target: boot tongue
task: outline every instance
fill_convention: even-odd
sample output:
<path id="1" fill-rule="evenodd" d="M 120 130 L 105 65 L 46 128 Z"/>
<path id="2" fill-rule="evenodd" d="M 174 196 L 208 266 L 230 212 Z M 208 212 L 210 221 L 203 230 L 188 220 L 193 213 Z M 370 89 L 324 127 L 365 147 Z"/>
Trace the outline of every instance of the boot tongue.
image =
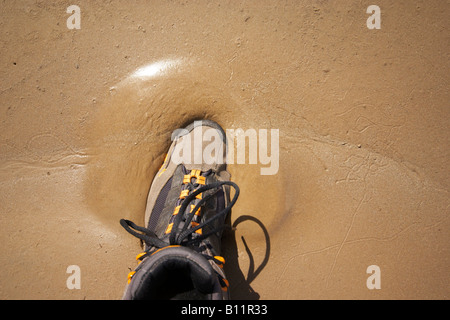
<path id="1" fill-rule="evenodd" d="M 206 258 L 192 250 L 188 248 L 179 246 L 174 246 L 162 249 L 151 256 L 143 260 L 136 271 L 130 284 L 129 292 L 133 295 L 132 299 L 156 299 L 187 298 L 197 299 L 208 294 L 213 293 L 215 285 L 217 281 L 217 277 L 212 267 Z"/>

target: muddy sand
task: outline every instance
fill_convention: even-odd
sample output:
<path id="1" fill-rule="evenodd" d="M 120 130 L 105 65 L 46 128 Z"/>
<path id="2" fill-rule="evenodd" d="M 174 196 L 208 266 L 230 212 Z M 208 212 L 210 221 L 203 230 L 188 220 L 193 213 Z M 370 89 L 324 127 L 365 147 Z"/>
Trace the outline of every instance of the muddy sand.
<path id="1" fill-rule="evenodd" d="M 0 266 L 0 299 L 120 299 L 128 272 L 136 267 L 135 255 L 141 251 L 139 241 L 120 228 L 119 218 L 127 218 L 143 225 L 147 191 L 169 145 L 172 131 L 196 119 L 214 119 L 226 129 L 279 129 L 279 169 L 275 175 L 261 175 L 262 163 L 230 164 L 231 179 L 239 185 L 242 193 L 230 216 L 235 229 L 224 237 L 226 268 L 234 299 L 449 299 L 449 116 L 449 34 L 446 26 L 450 16 L 448 1 L 298 1 L 122 1 L 94 2 L 81 0 L 75 3 L 80 9 L 80 29 L 68 29 L 67 1 L 2 1 L 0 13 L 1 86 L 0 91 Z M 381 10 L 381 29 L 368 29 L 366 8 L 375 3 Z M 79 266 L 81 289 L 69 289 L 67 267 L 73 265 Z"/>

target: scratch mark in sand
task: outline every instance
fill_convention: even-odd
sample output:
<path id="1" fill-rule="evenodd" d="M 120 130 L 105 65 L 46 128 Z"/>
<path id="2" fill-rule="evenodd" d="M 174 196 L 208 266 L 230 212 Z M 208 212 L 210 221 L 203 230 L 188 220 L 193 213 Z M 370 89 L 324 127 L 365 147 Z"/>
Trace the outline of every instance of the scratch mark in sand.
<path id="1" fill-rule="evenodd" d="M 289 266 L 294 260 L 298 258 L 321 253 L 334 249 L 338 248 L 338 252 L 345 245 L 354 244 L 358 243 L 371 241 L 384 242 L 388 242 L 398 238 L 401 234 L 405 233 L 410 229 L 416 225 L 420 225 L 420 222 L 415 222 L 401 230 L 389 236 L 384 238 L 370 237 L 356 239 L 339 243 L 316 250 L 301 253 L 291 257 L 286 264 L 279 276 L 277 281 L 279 282 L 283 277 L 287 270 Z M 443 222 L 446 218 L 434 224 L 430 228 L 435 226 Z M 337 254 L 334 261 L 337 262 Z M 330 276 L 332 271 L 330 271 Z"/>
<path id="2" fill-rule="evenodd" d="M 234 71 L 232 65 L 231 67 L 231 63 L 237 58 L 237 54 L 236 51 L 233 55 L 233 57 L 228 60 L 227 59 L 227 63 L 228 63 L 231 70 L 230 76 L 228 80 L 227 79 L 226 84 L 229 82 L 231 82 L 232 78 L 234 74 Z"/>
<path id="3" fill-rule="evenodd" d="M 357 214 L 362 205 L 363 204 L 366 197 L 366 193 L 364 193 L 364 194 L 357 206 L 353 214 L 352 219 L 344 238 L 340 245 L 335 257 L 330 271 L 327 277 L 326 284 L 326 288 L 328 288 L 329 278 L 330 280 L 331 275 L 333 272 L 337 262 L 337 260 L 341 251 L 347 240 L 354 223 Z"/>

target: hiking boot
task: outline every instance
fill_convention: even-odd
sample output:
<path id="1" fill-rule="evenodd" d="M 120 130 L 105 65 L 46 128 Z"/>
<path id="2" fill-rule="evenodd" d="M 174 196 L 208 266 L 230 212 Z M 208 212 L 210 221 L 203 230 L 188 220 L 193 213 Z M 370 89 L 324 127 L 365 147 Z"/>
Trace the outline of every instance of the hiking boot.
<path id="1" fill-rule="evenodd" d="M 137 268 L 128 274 L 128 282 L 123 299 L 198 299 L 224 300 L 229 299 L 228 285 L 223 268 L 225 261 L 220 255 L 222 234 L 226 218 L 239 195 L 239 187 L 230 180 L 230 175 L 226 169 L 226 136 L 223 130 L 217 123 L 208 120 L 196 121 L 184 129 L 176 130 L 172 136 L 172 143 L 163 163 L 152 183 L 148 196 L 145 217 L 146 227 L 141 227 L 128 220 L 123 219 L 119 222 L 130 233 L 143 241 L 145 251 L 136 257 L 139 262 Z M 230 202 L 230 187 L 234 187 L 235 193 Z"/>

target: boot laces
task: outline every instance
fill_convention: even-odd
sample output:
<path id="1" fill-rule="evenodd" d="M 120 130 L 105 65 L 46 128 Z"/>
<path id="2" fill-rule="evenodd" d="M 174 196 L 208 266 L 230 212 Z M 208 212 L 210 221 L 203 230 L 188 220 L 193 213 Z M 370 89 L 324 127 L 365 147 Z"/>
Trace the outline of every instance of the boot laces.
<path id="1" fill-rule="evenodd" d="M 178 200 L 163 237 L 159 238 L 154 232 L 147 228 L 139 226 L 129 220 L 121 219 L 120 223 L 125 230 L 145 243 L 146 249 L 145 251 L 137 255 L 136 259 L 141 261 L 146 257 L 153 254 L 162 249 L 171 246 L 186 246 L 198 252 L 203 251 L 198 245 L 202 240 L 223 229 L 225 225 L 220 225 L 206 233 L 202 233 L 202 228 L 220 218 L 224 219 L 236 202 L 240 192 L 239 188 L 234 182 L 228 181 L 219 181 L 206 184 L 206 177 L 211 173 L 211 169 L 204 173 L 199 170 L 192 170 L 188 172 L 184 169 L 186 174 L 183 179 L 182 189 Z M 225 208 L 203 222 L 199 222 L 201 217 L 201 207 L 220 190 L 224 186 L 231 186 L 235 191 L 233 198 Z M 211 259 L 219 265 L 222 266 L 225 262 L 222 256 L 212 256 L 203 254 L 208 260 Z M 202 195 L 210 190 L 215 190 L 205 196 Z M 190 206 L 190 210 L 186 209 Z"/>

